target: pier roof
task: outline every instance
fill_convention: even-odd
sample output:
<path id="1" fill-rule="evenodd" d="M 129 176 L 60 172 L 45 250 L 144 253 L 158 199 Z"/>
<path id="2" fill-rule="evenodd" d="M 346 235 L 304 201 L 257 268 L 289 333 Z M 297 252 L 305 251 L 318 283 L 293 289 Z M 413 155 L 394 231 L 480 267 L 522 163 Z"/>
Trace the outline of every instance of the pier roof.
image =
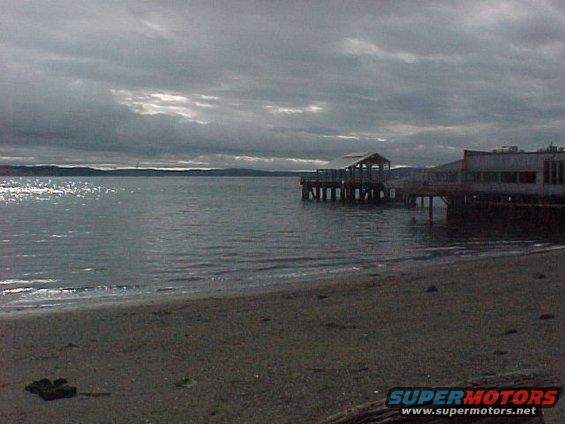
<path id="1" fill-rule="evenodd" d="M 342 169 L 346 169 L 355 166 L 359 164 L 386 164 L 390 165 L 390 161 L 384 157 L 377 153 L 373 152 L 361 152 L 359 153 L 350 153 L 339 158 L 333 160 L 324 165 L 319 168 L 321 170 Z"/>

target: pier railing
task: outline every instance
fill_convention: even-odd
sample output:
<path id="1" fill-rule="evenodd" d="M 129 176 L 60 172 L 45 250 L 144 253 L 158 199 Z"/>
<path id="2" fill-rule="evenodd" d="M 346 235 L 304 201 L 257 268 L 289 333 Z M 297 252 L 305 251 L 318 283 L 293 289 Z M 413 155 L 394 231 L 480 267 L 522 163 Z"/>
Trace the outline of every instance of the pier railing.
<path id="1" fill-rule="evenodd" d="M 386 182 L 386 177 L 377 175 L 365 175 L 362 177 L 357 176 L 353 177 L 349 176 L 343 176 L 343 177 L 327 175 L 320 175 L 318 176 L 314 175 L 312 176 L 301 177 L 301 184 L 317 185 L 324 184 L 341 184 L 342 182 L 347 185 L 348 184 L 360 185 L 363 184 L 380 184 Z"/>

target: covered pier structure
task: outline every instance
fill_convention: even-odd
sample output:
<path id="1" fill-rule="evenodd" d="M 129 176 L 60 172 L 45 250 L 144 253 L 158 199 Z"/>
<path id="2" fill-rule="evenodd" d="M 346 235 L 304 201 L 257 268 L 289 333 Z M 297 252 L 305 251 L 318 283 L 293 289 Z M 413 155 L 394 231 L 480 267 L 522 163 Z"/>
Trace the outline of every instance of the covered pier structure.
<path id="1" fill-rule="evenodd" d="M 387 196 L 385 186 L 386 175 L 385 171 L 390 169 L 390 161 L 378 153 L 365 152 L 361 153 L 351 153 L 330 162 L 318 169 L 314 175 L 301 178 L 302 192 L 302 199 L 307 200 L 311 197 L 318 201 L 323 200 L 340 201 L 369 201 L 377 203 Z"/>

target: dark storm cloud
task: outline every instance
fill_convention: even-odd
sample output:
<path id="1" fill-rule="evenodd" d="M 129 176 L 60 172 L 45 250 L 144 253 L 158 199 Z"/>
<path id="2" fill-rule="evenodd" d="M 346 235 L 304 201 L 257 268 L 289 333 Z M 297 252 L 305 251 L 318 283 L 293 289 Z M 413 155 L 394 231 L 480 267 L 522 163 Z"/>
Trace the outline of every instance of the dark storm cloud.
<path id="1" fill-rule="evenodd" d="M 240 166 L 271 168 L 305 169 L 349 151 L 377 150 L 397 164 L 432 164 L 459 158 L 462 148 L 489 149 L 504 144 L 516 144 L 527 149 L 537 149 L 549 143 L 564 144 L 564 118 L 565 12 L 560 1 L 494 1 L 260 2 L 158 2 L 1 1 L 0 78 L 0 157 L 2 162 L 35 163 L 83 163 L 122 167 L 140 160 L 146 165 L 187 167 Z"/>

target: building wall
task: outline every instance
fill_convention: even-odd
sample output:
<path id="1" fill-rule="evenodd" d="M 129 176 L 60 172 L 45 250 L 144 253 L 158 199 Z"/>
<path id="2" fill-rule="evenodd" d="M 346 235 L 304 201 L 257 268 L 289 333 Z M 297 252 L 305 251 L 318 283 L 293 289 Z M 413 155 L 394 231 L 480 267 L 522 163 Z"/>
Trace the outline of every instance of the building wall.
<path id="1" fill-rule="evenodd" d="M 545 153 L 539 153 L 506 153 L 484 154 L 466 154 L 464 160 L 464 170 L 469 171 L 489 171 L 493 170 L 504 171 L 543 171 L 543 164 L 545 160 L 565 160 L 565 152 Z"/>
<path id="2" fill-rule="evenodd" d="M 471 191 L 479 193 L 520 194 L 527 195 L 550 196 L 565 196 L 565 152 L 477 154 L 466 152 L 463 165 L 463 180 L 466 188 Z M 550 161 L 549 166 L 550 177 L 548 182 L 545 161 Z M 530 178 L 535 171 L 535 183 L 527 182 Z M 515 178 L 517 182 L 507 182 Z M 558 178 L 553 178 L 556 171 Z M 554 161 L 556 168 L 552 168 Z"/>

